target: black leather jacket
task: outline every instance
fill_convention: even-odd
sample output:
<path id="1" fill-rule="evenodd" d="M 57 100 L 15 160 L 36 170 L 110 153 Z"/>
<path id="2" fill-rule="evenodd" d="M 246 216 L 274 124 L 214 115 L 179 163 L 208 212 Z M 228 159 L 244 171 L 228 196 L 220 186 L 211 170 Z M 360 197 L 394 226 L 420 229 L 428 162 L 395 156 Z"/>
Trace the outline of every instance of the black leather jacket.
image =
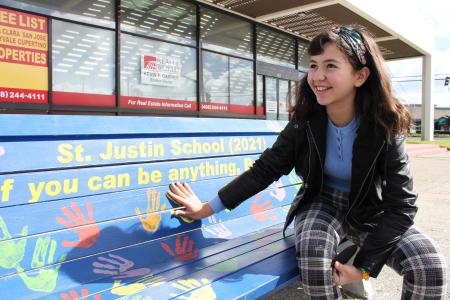
<path id="1" fill-rule="evenodd" d="M 415 203 L 417 196 L 414 187 L 408 158 L 405 148 L 404 137 L 396 136 L 392 139 L 391 143 L 387 143 L 383 129 L 372 121 L 362 117 L 353 146 L 352 173 L 350 197 L 349 202 L 350 207 L 345 220 L 354 227 L 369 233 L 354 262 L 355 267 L 362 267 L 368 271 L 372 277 L 377 277 L 390 254 L 393 247 L 399 240 L 402 234 L 412 225 L 417 209 Z M 266 149 L 253 166 L 219 191 L 219 196 L 225 207 L 232 209 L 244 201 L 267 187 L 283 175 L 287 175 L 294 167 L 297 174 L 303 179 L 303 183 L 288 212 L 285 228 L 291 223 L 298 210 L 318 196 L 323 186 L 323 169 L 325 160 L 327 117 L 325 113 L 315 113 L 306 120 L 292 119 L 278 137 L 272 148 Z"/>

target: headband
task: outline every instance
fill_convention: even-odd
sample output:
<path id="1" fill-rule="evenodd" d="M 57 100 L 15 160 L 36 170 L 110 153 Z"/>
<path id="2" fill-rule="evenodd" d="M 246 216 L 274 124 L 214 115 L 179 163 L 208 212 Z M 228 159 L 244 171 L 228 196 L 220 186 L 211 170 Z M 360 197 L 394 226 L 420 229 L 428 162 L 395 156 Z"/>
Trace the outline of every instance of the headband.
<path id="1" fill-rule="evenodd" d="M 339 27 L 335 27 L 330 30 L 336 34 L 342 39 L 343 39 L 350 48 L 356 58 L 361 66 L 365 66 L 367 62 L 365 54 L 366 54 L 367 50 L 362 37 L 359 32 L 355 30 L 344 26 Z"/>

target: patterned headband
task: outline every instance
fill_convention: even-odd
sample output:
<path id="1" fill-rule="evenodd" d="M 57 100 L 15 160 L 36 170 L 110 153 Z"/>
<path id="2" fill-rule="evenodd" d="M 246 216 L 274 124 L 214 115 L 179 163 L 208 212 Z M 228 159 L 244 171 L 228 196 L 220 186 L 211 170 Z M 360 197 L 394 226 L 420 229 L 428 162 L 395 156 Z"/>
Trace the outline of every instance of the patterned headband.
<path id="1" fill-rule="evenodd" d="M 361 66 L 365 66 L 367 62 L 365 54 L 366 54 L 367 50 L 362 37 L 357 31 L 347 27 L 341 26 L 343 27 L 335 27 L 330 30 L 336 34 L 345 41 L 352 51 L 355 56 L 357 57 L 358 61 Z"/>

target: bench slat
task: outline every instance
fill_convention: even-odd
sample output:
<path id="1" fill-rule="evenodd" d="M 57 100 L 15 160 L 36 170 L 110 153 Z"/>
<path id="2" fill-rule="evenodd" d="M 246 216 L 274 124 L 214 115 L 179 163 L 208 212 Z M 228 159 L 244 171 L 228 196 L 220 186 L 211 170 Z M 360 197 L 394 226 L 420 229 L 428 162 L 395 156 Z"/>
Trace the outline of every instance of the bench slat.
<path id="1" fill-rule="evenodd" d="M 274 143 L 276 135 L 260 135 L 250 136 L 234 135 L 232 136 L 185 137 L 155 138 L 115 139 L 69 140 L 51 141 L 53 140 L 17 142 L 0 142 L 0 146 L 4 149 L 0 158 L 0 173 L 19 172 L 48 169 L 59 169 L 79 167 L 133 163 L 137 163 L 166 160 L 179 160 L 206 157 L 256 154 L 261 153 L 266 148 Z"/>

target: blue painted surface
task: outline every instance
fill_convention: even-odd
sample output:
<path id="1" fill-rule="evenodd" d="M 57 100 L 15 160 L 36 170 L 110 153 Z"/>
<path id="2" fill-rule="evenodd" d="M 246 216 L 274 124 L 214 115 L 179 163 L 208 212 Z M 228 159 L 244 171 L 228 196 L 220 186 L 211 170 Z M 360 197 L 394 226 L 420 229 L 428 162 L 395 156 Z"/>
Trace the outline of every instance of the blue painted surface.
<path id="1" fill-rule="evenodd" d="M 235 297 L 255 298 L 295 276 L 296 268 L 283 268 L 283 264 L 295 264 L 295 258 L 286 254 L 292 252 L 293 243 L 282 239 L 280 231 L 290 204 L 299 187 L 296 176 L 285 176 L 268 188 L 245 202 L 233 211 L 224 211 L 208 219 L 192 222 L 171 216 L 171 210 L 177 206 L 165 197 L 169 183 L 178 180 L 188 182 L 203 202 L 214 197 L 221 187 L 248 168 L 263 150 L 274 142 L 278 132 L 287 122 L 219 119 L 65 116 L 0 115 L 0 223 L 2 235 L 0 242 L 0 285 L 9 288 L 0 290 L 0 299 L 61 299 L 64 294 L 79 293 L 85 288 L 90 294 L 100 294 L 102 299 L 136 299 L 148 296 L 158 299 L 198 295 L 224 297 L 224 292 L 233 289 Z M 108 155 L 108 146 L 123 151 L 125 155 L 114 157 Z M 161 145 L 162 153 L 149 155 L 149 146 Z M 152 280 L 164 277 L 166 282 L 160 285 L 152 285 Z M 268 272 L 264 268 L 268 263 L 279 264 Z M 206 171 L 208 165 L 223 169 Z M 174 176 L 186 170 L 182 178 Z M 121 274 L 114 273 L 120 264 Z M 189 284 L 185 280 L 196 279 Z"/>

